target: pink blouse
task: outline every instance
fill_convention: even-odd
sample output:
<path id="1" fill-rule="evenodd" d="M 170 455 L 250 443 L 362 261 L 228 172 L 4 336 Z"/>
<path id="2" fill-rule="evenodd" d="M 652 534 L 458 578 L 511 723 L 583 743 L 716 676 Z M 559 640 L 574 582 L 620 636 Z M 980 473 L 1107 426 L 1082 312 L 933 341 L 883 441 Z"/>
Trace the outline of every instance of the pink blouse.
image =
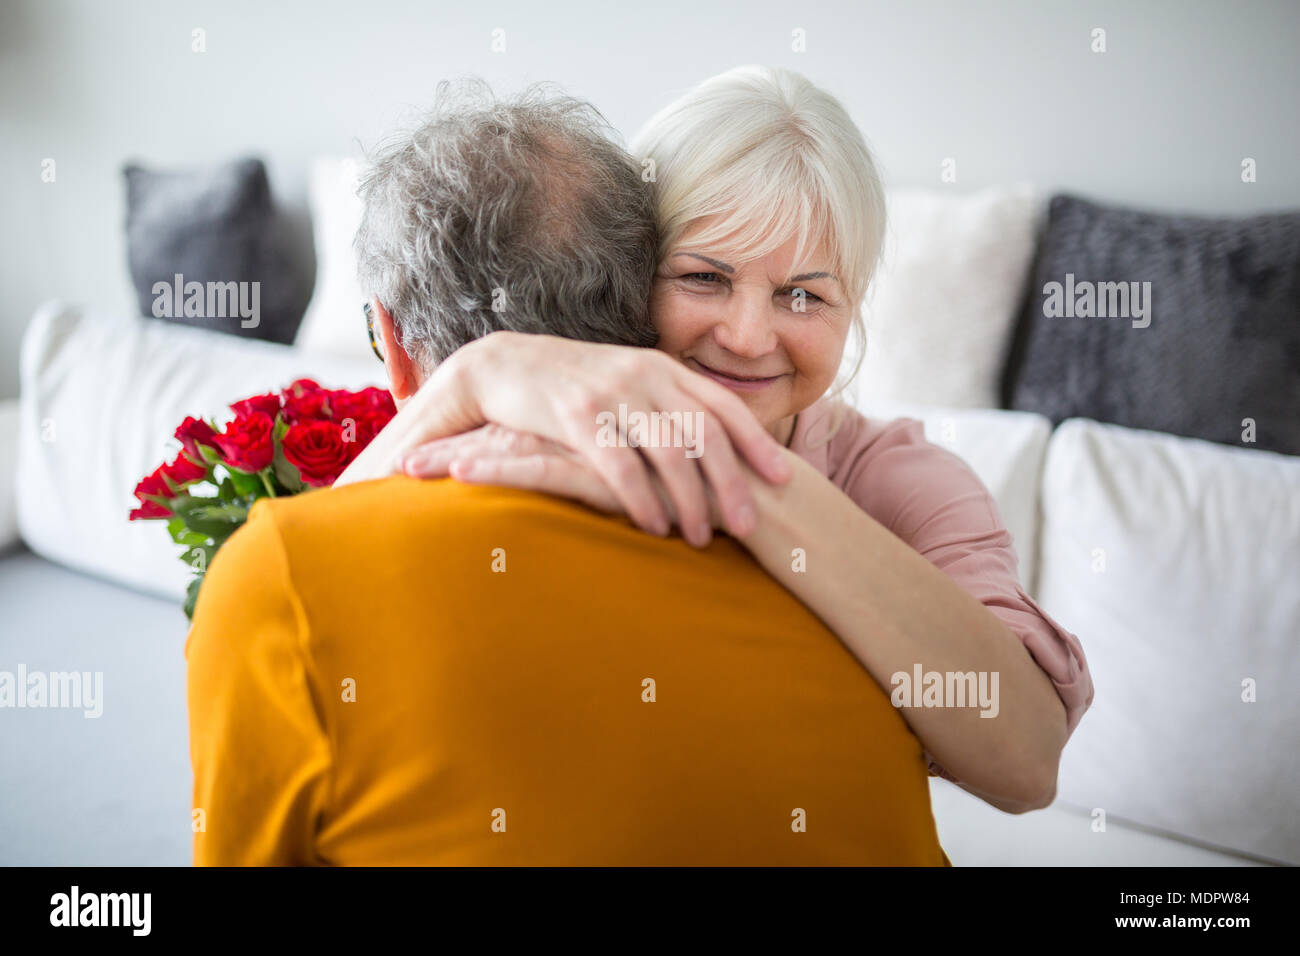
<path id="1" fill-rule="evenodd" d="M 1017 571 L 1018 561 L 1012 537 L 1003 523 L 995 501 L 971 468 L 957 455 L 926 440 L 922 422 L 915 419 L 874 420 L 846 407 L 838 429 L 827 439 L 836 403 L 825 397 L 798 415 L 789 448 L 815 467 L 868 514 L 953 579 L 994 613 L 1020 638 L 1037 664 L 1048 674 L 1066 709 L 1068 739 L 1093 700 L 1094 687 L 1079 639 L 1042 611 L 1020 586 Z M 954 781 L 926 752 L 930 772 Z"/>

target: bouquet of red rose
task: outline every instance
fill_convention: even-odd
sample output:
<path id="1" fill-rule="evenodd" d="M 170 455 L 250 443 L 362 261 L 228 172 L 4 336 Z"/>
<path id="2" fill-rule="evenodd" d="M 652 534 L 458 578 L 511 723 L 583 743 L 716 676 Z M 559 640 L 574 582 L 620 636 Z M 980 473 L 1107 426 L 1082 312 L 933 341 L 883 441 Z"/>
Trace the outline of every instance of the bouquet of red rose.
<path id="1" fill-rule="evenodd" d="M 188 416 L 174 434 L 183 447 L 177 457 L 140 481 L 134 493 L 140 505 L 130 512 L 130 519 L 164 519 L 174 541 L 186 549 L 181 559 L 197 573 L 188 590 L 183 610 L 190 617 L 209 562 L 224 542 L 245 522 L 254 503 L 261 498 L 296 494 L 313 488 L 329 486 L 397 412 L 390 393 L 374 387 L 358 391 L 324 389 L 311 379 L 299 379 L 281 392 L 252 397 L 230 405 L 235 417 L 218 432 L 216 424 Z"/>

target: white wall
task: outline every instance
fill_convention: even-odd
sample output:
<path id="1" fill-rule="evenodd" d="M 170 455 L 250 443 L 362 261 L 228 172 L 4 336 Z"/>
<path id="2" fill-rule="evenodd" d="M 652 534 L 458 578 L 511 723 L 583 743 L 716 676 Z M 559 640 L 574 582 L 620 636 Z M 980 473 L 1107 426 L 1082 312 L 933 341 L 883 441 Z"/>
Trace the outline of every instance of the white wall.
<path id="1" fill-rule="evenodd" d="M 0 397 L 17 394 L 17 347 L 24 324 L 40 302 L 53 296 L 111 308 L 135 309 L 125 264 L 122 166 L 129 158 L 160 166 L 211 163 L 254 152 L 266 159 L 279 200 L 301 209 L 307 164 L 314 155 L 354 152 L 427 101 L 438 79 L 473 71 L 506 92 L 538 78 L 552 80 L 593 101 L 628 138 L 658 105 L 700 79 L 747 61 L 798 68 L 842 98 L 877 152 L 890 185 L 937 184 L 941 159 L 955 157 L 960 190 L 1023 179 L 1105 200 L 1192 212 L 1237 213 L 1299 206 L 1300 4 L 1284 0 L 1055 3 L 1048 0 L 881 2 L 854 0 L 679 0 L 620 4 L 609 0 L 474 2 L 298 0 L 291 2 L 117 0 L 0 0 Z M 1242 184 L 1238 165 L 1246 155 L 1258 160 L 1258 183 Z M 1108 53 L 1090 53 L 1090 30 L 1107 30 Z M 191 29 L 206 29 L 207 52 L 191 53 Z M 41 183 L 41 161 L 56 159 L 57 182 Z M 491 30 L 505 29 L 507 52 L 490 52 Z M 806 30 L 807 52 L 791 52 L 791 30 Z"/>

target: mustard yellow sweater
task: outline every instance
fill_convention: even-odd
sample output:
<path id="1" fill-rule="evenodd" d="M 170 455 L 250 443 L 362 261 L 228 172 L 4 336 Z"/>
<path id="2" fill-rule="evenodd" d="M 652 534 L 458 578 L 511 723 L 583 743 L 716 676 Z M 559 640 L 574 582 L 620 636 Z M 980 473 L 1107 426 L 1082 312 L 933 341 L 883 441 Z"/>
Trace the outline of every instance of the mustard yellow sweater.
<path id="1" fill-rule="evenodd" d="M 831 864 L 949 865 L 937 840 L 921 746 L 879 686 L 813 615 L 725 536 L 702 552 L 563 501 L 529 493 L 397 477 L 257 504 L 249 521 L 218 553 L 203 588 L 187 645 L 196 864 L 494 865 Z"/>

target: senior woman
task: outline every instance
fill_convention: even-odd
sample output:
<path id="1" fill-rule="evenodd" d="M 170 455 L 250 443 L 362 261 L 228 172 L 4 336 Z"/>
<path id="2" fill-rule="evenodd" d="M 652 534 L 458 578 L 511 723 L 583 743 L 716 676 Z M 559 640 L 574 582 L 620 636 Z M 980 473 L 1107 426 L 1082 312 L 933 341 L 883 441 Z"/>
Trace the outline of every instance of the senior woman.
<path id="1" fill-rule="evenodd" d="M 654 195 L 660 232 L 659 265 L 649 306 L 659 341 L 654 349 L 592 344 L 543 335 L 492 333 L 455 352 L 420 389 L 408 395 L 396 419 L 339 480 L 342 484 L 406 470 L 409 474 L 537 489 L 625 515 L 647 532 L 664 535 L 675 524 L 692 545 L 706 547 L 714 527 L 728 531 L 774 576 L 816 613 L 886 691 L 926 749 L 930 769 L 1009 813 L 1041 808 L 1053 801 L 1061 750 L 1093 698 L 1092 682 L 1079 640 L 1044 613 L 1018 584 L 1016 551 L 991 496 L 961 459 L 926 441 L 919 422 L 869 420 L 838 401 L 835 381 L 851 329 L 864 341 L 860 307 L 881 250 L 885 219 L 883 191 L 870 150 L 839 101 L 792 71 L 744 66 L 703 82 L 654 116 L 631 145 Z M 703 433 L 692 455 L 666 442 L 602 441 L 601 424 L 613 414 L 699 415 Z M 981 705 L 947 698 L 943 684 L 904 692 L 903 684 L 915 674 L 975 675 L 992 696 Z M 385 309 L 380 271 L 359 241 L 361 273 Z"/>

